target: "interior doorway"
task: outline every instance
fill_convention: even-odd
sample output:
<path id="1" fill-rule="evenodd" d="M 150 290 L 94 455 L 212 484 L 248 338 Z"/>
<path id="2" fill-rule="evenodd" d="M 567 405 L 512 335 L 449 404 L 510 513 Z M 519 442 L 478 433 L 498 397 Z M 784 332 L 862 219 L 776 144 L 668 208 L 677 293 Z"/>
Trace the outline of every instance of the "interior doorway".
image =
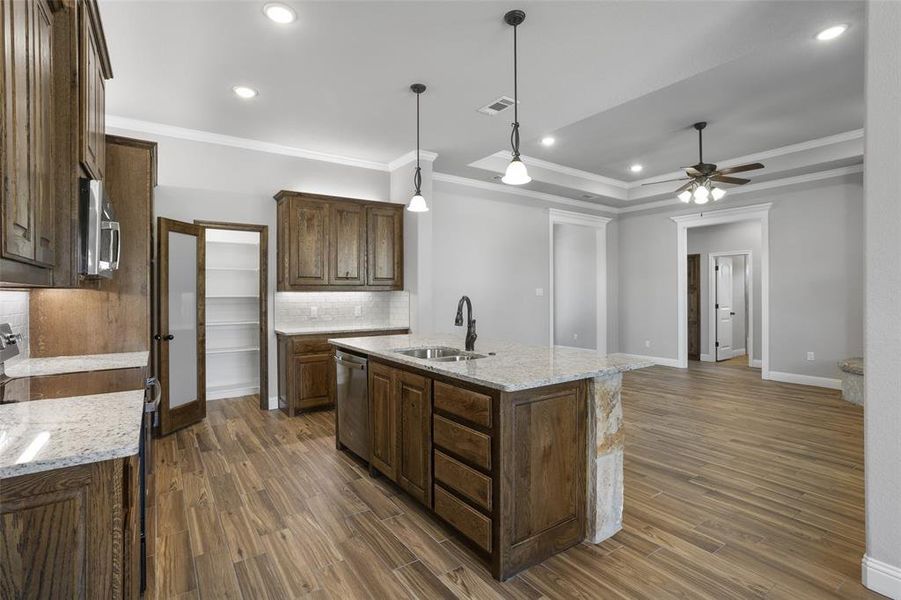
<path id="1" fill-rule="evenodd" d="M 740 252 L 714 252 L 709 254 L 710 272 L 710 297 L 707 304 L 708 318 L 706 322 L 710 324 L 709 339 L 712 343 L 710 352 L 712 361 L 718 363 L 742 357 L 753 356 L 753 313 L 751 305 L 753 296 L 753 280 L 751 276 L 753 261 L 753 253 L 749 250 Z M 744 361 L 751 367 L 750 358 Z"/>
<path id="2" fill-rule="evenodd" d="M 603 217 L 549 209 L 549 326 L 549 344 L 553 346 L 586 348 L 607 352 L 607 342 L 606 226 L 610 219 Z"/>

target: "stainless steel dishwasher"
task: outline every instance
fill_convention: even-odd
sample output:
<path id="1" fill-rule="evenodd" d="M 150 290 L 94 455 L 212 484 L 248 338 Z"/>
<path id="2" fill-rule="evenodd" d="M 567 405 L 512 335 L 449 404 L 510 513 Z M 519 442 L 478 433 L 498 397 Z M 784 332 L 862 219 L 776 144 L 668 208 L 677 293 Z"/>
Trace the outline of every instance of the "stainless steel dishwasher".
<path id="1" fill-rule="evenodd" d="M 336 349 L 335 357 L 336 369 L 337 395 L 336 416 L 337 438 L 340 447 L 344 447 L 368 462 L 370 458 L 369 435 L 368 375 L 367 358 L 359 355 Z"/>

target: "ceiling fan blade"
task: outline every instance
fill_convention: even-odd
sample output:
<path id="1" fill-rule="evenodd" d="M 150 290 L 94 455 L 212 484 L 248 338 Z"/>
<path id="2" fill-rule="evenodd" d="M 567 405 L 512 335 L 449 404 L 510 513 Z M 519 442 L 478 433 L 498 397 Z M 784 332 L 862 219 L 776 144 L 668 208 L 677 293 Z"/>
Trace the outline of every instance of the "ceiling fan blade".
<path id="1" fill-rule="evenodd" d="M 683 167 L 683 169 L 689 177 L 696 177 L 702 175 L 702 173 L 695 168 L 693 167 Z"/>
<path id="2" fill-rule="evenodd" d="M 727 174 L 744 172 L 754 170 L 760 169 L 764 168 L 764 165 L 760 163 L 751 163 L 749 164 L 741 165 L 733 167 L 729 167 L 718 170 L 718 174 L 723 175 Z"/>
<path id="3" fill-rule="evenodd" d="M 691 188 L 694 183 L 693 181 L 689 181 L 689 183 L 687 183 L 676 190 L 673 193 L 677 195 L 684 191 L 689 189 L 690 188 Z"/>
<path id="4" fill-rule="evenodd" d="M 663 183 L 667 183 L 677 181 L 682 181 L 690 179 L 689 177 L 684 177 L 680 178 L 664 180 L 663 180 L 645 183 L 642 184 L 643 186 L 660 184 Z"/>
<path id="5" fill-rule="evenodd" d="M 718 175 L 711 177 L 711 180 L 716 182 L 740 185 L 746 184 L 750 182 L 749 179 L 733 177 Z"/>

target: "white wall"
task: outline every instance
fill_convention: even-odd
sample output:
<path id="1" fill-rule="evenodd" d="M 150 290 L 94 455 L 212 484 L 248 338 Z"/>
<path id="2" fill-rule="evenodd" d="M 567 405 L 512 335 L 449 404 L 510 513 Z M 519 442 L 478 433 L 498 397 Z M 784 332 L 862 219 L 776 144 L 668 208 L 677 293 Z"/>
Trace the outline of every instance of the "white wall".
<path id="1" fill-rule="evenodd" d="M 901 369 L 898 364 L 901 353 L 901 257 L 901 168 L 901 76 L 901 3 L 885 1 L 867 2 L 868 11 L 866 117 L 866 244 L 865 455 L 867 543 L 863 582 L 870 588 L 896 599 L 901 598 L 901 451 Z"/>
<path id="2" fill-rule="evenodd" d="M 755 360 L 761 360 L 761 321 L 760 317 L 761 295 L 761 269 L 760 254 L 761 234 L 759 222 L 750 221 L 689 229 L 687 233 L 687 246 L 689 254 L 700 254 L 701 278 L 701 354 L 715 354 L 709 347 L 710 316 L 709 289 L 710 253 L 750 250 L 752 254 L 753 294 L 754 311 L 753 352 Z M 738 324 L 734 331 L 733 348 L 744 348 L 744 324 L 746 315 L 743 304 L 744 286 L 741 285 L 741 298 L 736 297 L 735 301 L 742 304 L 741 311 L 736 311 L 735 320 Z M 740 267 L 736 266 L 733 271 L 733 277 L 742 283 L 744 278 L 744 261 L 742 257 Z"/>
<path id="3" fill-rule="evenodd" d="M 597 229 L 569 224 L 554 224 L 554 345 L 560 345 L 596 349 L 597 343 Z"/>
<path id="4" fill-rule="evenodd" d="M 431 245 L 433 281 L 432 294 L 434 305 L 432 327 L 436 332 L 453 332 L 463 338 L 465 331 L 453 325 L 457 302 L 464 293 L 472 299 L 479 335 L 484 339 L 491 338 L 543 345 L 549 344 L 549 203 L 513 193 L 484 189 L 437 180 L 433 184 L 431 223 Z M 615 223 L 608 225 L 608 271 L 615 273 L 616 249 Z M 608 340 L 613 339 L 616 302 L 608 300 Z M 566 206 L 554 205 L 559 208 L 594 214 L 602 213 Z M 616 285 L 609 285 L 608 296 L 615 296 Z M 536 288 L 542 288 L 544 296 L 536 295 Z"/>
<path id="5" fill-rule="evenodd" d="M 158 183 L 154 198 L 154 215 L 189 222 L 197 219 L 269 225 L 269 398 L 276 396 L 277 374 L 277 358 L 274 328 L 276 277 L 276 204 L 272 195 L 283 189 L 384 201 L 388 200 L 389 176 L 387 172 L 318 161 L 124 130 L 114 129 L 110 133 L 158 142 Z"/>
<path id="6" fill-rule="evenodd" d="M 831 378 L 840 376 L 835 363 L 843 358 L 862 354 L 863 297 L 861 292 L 863 264 L 862 188 L 860 175 L 850 175 L 837 179 L 766 191 L 730 196 L 722 204 L 723 209 L 771 201 L 770 220 L 770 369 L 774 371 Z M 668 358 L 677 358 L 677 305 L 676 225 L 669 217 L 700 212 L 696 206 L 681 209 L 623 215 L 619 220 L 619 351 Z M 806 351 L 815 351 L 816 361 L 806 361 Z"/>

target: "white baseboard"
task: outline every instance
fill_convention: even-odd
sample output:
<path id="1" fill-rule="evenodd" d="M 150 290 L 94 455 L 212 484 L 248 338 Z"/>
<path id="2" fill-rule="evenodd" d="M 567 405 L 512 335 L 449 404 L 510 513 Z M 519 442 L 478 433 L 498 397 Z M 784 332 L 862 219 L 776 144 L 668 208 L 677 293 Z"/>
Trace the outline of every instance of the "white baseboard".
<path id="1" fill-rule="evenodd" d="M 767 379 L 781 382 L 827 388 L 832 389 L 841 389 L 841 380 L 837 379 L 822 377 L 782 372 L 774 371 L 771 370 Z"/>
<path id="2" fill-rule="evenodd" d="M 762 360 L 758 359 L 752 359 L 750 362 L 750 367 L 757 368 L 762 368 Z"/>
<path id="3" fill-rule="evenodd" d="M 268 408 L 269 410 L 273 410 L 278 409 L 278 399 L 277 395 L 275 396 L 270 396 L 269 399 L 268 404 Z"/>
<path id="4" fill-rule="evenodd" d="M 700 354 L 700 360 L 703 362 L 715 362 L 715 356 L 712 354 L 702 354 L 704 353 Z"/>
<path id="5" fill-rule="evenodd" d="M 747 353 L 745 348 L 742 348 L 738 349 L 733 349 L 732 352 L 732 358 L 744 355 Z"/>
<path id="6" fill-rule="evenodd" d="M 864 586 L 871 590 L 889 597 L 895 600 L 901 600 L 901 568 L 874 559 L 864 554 L 862 561 L 862 582 Z"/>
<path id="7" fill-rule="evenodd" d="M 623 355 L 629 357 L 637 359 L 650 361 L 656 364 L 656 365 L 680 368 L 679 362 L 677 358 L 672 358 L 658 357 L 636 354 L 628 354 L 624 353 Z"/>
<path id="8" fill-rule="evenodd" d="M 206 396 L 206 401 L 212 401 L 221 399 L 234 398 L 256 394 L 260 391 L 258 386 L 252 386 L 254 387 L 238 388 L 233 388 L 212 392 L 208 392 Z"/>

